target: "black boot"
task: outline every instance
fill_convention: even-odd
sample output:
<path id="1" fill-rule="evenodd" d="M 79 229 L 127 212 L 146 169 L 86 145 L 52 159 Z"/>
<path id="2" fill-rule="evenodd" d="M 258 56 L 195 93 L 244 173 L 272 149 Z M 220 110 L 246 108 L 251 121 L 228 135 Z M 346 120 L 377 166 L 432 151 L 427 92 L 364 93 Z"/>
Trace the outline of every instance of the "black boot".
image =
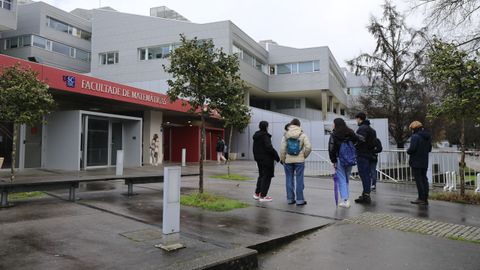
<path id="1" fill-rule="evenodd" d="M 364 204 L 370 204 L 371 202 L 370 194 L 366 193 L 362 193 L 362 195 L 357 199 L 355 199 L 356 204 L 357 203 Z"/>

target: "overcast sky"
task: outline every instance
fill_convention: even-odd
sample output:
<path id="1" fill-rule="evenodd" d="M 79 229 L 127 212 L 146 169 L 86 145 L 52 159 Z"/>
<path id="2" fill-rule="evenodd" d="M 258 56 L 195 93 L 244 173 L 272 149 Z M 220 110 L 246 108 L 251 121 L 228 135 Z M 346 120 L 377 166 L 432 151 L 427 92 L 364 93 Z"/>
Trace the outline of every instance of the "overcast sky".
<path id="1" fill-rule="evenodd" d="M 204 23 L 225 20 L 230 20 L 257 41 L 271 39 L 282 45 L 300 48 L 320 46 L 329 46 L 340 65 L 345 67 L 345 60 L 353 58 L 361 52 L 371 52 L 376 44 L 366 29 L 371 15 L 381 15 L 381 6 L 384 0 L 243 0 L 104 0 L 75 0 L 43 0 L 46 2 L 64 10 L 70 11 L 77 7 L 89 9 L 98 8 L 101 2 L 101 6 L 110 6 L 118 11 L 149 16 L 149 8 L 164 5 L 175 10 L 191 21 L 197 23 Z M 392 0 L 401 11 L 409 10 L 411 3 L 406 0 Z M 412 24 L 421 25 L 421 13 L 409 15 L 407 22 Z"/>

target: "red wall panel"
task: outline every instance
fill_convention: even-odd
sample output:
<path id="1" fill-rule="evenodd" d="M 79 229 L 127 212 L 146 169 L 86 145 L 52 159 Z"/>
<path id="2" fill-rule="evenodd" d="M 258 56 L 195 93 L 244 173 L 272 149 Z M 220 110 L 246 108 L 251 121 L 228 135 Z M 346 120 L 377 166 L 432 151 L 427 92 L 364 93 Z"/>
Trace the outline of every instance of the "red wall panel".
<path id="1" fill-rule="evenodd" d="M 181 154 L 182 148 L 186 148 L 187 154 L 187 162 L 198 162 L 200 158 L 199 145 L 200 145 L 199 128 L 197 127 L 172 127 L 171 146 L 171 157 L 173 162 L 181 162 Z"/>

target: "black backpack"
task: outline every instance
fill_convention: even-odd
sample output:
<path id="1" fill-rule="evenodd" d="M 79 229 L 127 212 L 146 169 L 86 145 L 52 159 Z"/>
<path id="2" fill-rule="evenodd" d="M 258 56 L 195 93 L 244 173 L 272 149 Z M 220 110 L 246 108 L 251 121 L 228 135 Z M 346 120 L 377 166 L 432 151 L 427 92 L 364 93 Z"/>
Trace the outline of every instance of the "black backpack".
<path id="1" fill-rule="evenodd" d="M 374 141 L 373 153 L 374 152 L 376 154 L 381 153 L 383 150 L 382 144 L 380 140 L 380 138 L 379 140 L 377 136 Z"/>

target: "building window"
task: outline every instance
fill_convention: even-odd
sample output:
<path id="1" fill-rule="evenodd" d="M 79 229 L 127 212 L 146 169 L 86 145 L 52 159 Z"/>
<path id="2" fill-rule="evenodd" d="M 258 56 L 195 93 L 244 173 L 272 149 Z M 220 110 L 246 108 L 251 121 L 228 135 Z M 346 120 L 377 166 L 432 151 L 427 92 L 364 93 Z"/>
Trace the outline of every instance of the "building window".
<path id="1" fill-rule="evenodd" d="M 150 60 L 167 58 L 170 54 L 173 49 L 179 45 L 171 44 L 169 45 L 165 45 L 150 47 L 144 48 L 140 48 L 138 49 L 139 53 L 139 59 L 142 60 Z"/>
<path id="2" fill-rule="evenodd" d="M 246 50 L 242 49 L 234 44 L 233 44 L 232 48 L 232 52 L 233 54 L 237 54 L 239 59 L 243 61 L 249 65 L 262 72 L 267 73 L 267 68 L 265 64 L 251 53 Z"/>
<path id="3" fill-rule="evenodd" d="M 108 52 L 104 53 L 101 53 L 99 54 L 100 62 L 101 65 L 108 65 L 117 64 L 119 61 L 119 53 L 117 52 Z"/>
<path id="4" fill-rule="evenodd" d="M 291 74 L 292 72 L 291 68 L 291 64 L 277 64 L 277 74 Z"/>
<path id="5" fill-rule="evenodd" d="M 46 39 L 38 36 L 33 36 L 33 46 L 38 47 L 44 49 L 46 49 L 46 45 L 47 41 Z"/>
<path id="6" fill-rule="evenodd" d="M 11 10 L 12 6 L 12 0 L 0 0 L 0 8 L 6 9 L 7 10 Z"/>
<path id="7" fill-rule="evenodd" d="M 65 55 L 66 56 L 73 57 L 75 56 L 71 56 L 71 52 L 70 51 L 71 47 L 60 43 L 54 42 L 52 44 L 52 51 L 58 53 Z"/>
<path id="8" fill-rule="evenodd" d="M 296 109 L 301 108 L 301 103 L 300 99 L 293 99 L 289 100 L 278 100 L 275 102 L 276 108 L 281 110 L 284 109 Z"/>
<path id="9" fill-rule="evenodd" d="M 270 68 L 270 75 L 290 74 L 303 73 L 319 72 L 320 70 L 320 61 L 316 60 L 314 61 L 297 62 L 291 63 L 287 63 L 277 64 L 276 67 L 276 73 L 274 72 L 275 70 L 275 65 L 271 65 Z"/>
<path id="10" fill-rule="evenodd" d="M 91 40 L 91 33 L 89 32 L 76 27 L 63 22 L 47 16 L 47 26 L 48 26 L 58 31 L 63 32 L 76 37 L 89 41 Z"/>

